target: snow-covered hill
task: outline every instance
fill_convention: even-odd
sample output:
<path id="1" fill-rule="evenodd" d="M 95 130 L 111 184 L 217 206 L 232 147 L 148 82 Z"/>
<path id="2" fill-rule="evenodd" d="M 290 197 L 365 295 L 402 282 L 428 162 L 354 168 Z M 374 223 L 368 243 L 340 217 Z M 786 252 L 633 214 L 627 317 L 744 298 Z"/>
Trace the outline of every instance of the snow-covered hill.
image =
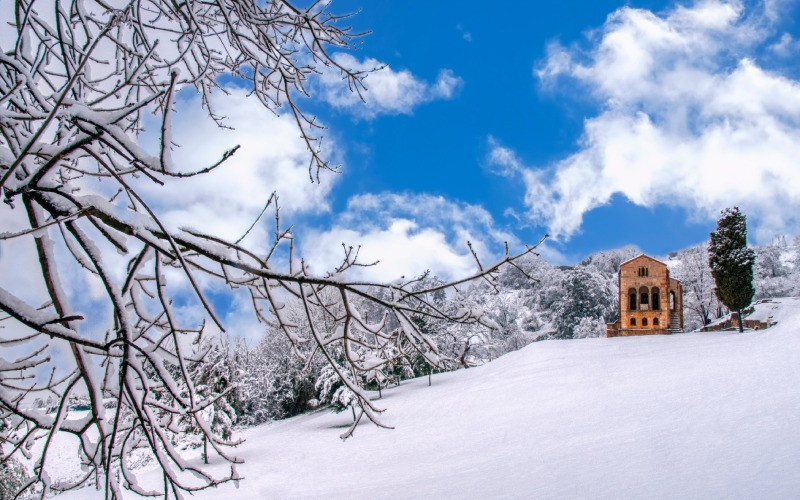
<path id="1" fill-rule="evenodd" d="M 779 324 L 767 330 L 740 333 L 722 332 L 661 336 L 538 342 L 477 368 L 434 376 L 431 388 L 424 378 L 406 382 L 401 387 L 384 391 L 385 422 L 396 429 L 386 430 L 362 423 L 353 437 L 343 443 L 338 437 L 351 419 L 350 413 L 336 414 L 323 411 L 246 430 L 238 455 L 247 461 L 238 471 L 245 477 L 237 489 L 231 484 L 199 493 L 198 498 L 410 498 L 793 498 L 800 489 L 800 297 L 768 303 Z M 82 490 L 69 496 L 86 497 L 90 490 Z"/>

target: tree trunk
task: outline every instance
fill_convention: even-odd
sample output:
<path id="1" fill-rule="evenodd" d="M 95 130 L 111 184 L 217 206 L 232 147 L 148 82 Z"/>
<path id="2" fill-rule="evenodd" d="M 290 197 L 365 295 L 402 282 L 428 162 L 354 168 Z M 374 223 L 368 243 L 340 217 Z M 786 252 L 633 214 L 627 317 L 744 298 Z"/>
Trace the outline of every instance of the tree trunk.
<path id="1" fill-rule="evenodd" d="M 461 363 L 464 368 L 469 368 L 469 367 L 466 361 L 466 357 L 468 353 L 470 348 L 471 347 L 468 343 L 460 358 Z"/>
<path id="2" fill-rule="evenodd" d="M 739 326 L 739 332 L 742 333 L 743 333 L 743 325 L 744 321 L 741 308 L 738 310 Z"/>
<path id="3" fill-rule="evenodd" d="M 205 464 L 208 464 L 207 444 L 207 438 L 204 433 L 203 440 L 203 460 Z"/>

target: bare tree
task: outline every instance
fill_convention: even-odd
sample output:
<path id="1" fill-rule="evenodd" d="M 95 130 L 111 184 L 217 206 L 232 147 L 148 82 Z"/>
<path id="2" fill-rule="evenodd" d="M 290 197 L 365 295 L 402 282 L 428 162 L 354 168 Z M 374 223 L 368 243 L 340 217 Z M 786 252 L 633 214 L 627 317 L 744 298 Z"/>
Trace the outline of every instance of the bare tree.
<path id="1" fill-rule="evenodd" d="M 189 363 L 201 361 L 205 353 L 193 347 L 204 333 L 225 330 L 203 288 L 209 280 L 248 291 L 256 319 L 281 329 L 294 345 L 312 343 L 354 395 L 359 414 L 380 425 L 379 412 L 357 383 L 361 375 L 413 350 L 434 367 L 443 363 L 434 343 L 409 320 L 412 314 L 465 323 L 483 323 L 484 315 L 468 310 L 451 316 L 427 298 L 453 284 L 418 290 L 412 281 L 388 285 L 346 281 L 348 270 L 360 264 L 357 250 L 345 247 L 342 264 L 325 276 L 312 276 L 304 263 L 293 255 L 292 233 L 280 223 L 277 196 L 266 202 L 276 214 L 272 247 L 257 249 L 192 230 L 169 231 L 134 187 L 133 178 L 162 185 L 166 178 L 196 176 L 220 167 L 237 149 L 225 152 L 217 162 L 189 172 L 172 164 L 171 119 L 177 90 L 194 86 L 212 118 L 222 124 L 209 99 L 222 73 L 250 82 L 252 96 L 271 111 L 289 110 L 309 150 L 309 177 L 316 182 L 320 170 L 332 168 L 321 155 L 319 125 L 296 104 L 314 73 L 334 70 L 352 91 L 362 93 L 364 74 L 338 65 L 330 50 L 347 49 L 356 35 L 344 23 L 348 17 L 332 15 L 323 1 L 299 7 L 286 0 L 123 0 L 17 1 L 3 23 L 13 27 L 13 40 L 0 40 L 0 181 L 7 210 L 24 227 L 0 233 L 0 241 L 29 241 L 36 263 L 23 282 L 0 287 L 1 344 L 10 361 L 0 357 L 0 465 L 21 454 L 34 461 L 34 473 L 22 488 L 43 493 L 77 487 L 92 481 L 110 497 L 119 497 L 122 487 L 147 496 L 174 496 L 237 479 L 236 458 L 230 448 L 238 443 L 215 434 L 203 412 L 228 390 L 208 396 L 195 386 Z M 50 444 L 60 431 L 78 436 L 85 473 L 67 484 L 53 484 L 47 474 Z M 219 478 L 183 459 L 173 442 L 187 419 L 201 432 L 210 452 L 232 464 L 229 473 Z M 187 324 L 176 311 L 174 294 L 163 278 L 169 270 L 181 272 L 210 324 Z M 80 272 L 100 282 L 109 313 L 91 308 L 81 312 L 62 280 Z M 152 489 L 140 484 L 128 461 L 134 450 L 146 450 L 161 468 L 164 485 Z M 150 155 L 137 144 L 144 112 L 161 116 L 159 153 Z M 69 418 L 71 396 L 87 396 L 89 413 L 79 419 Z M 499 265 L 516 260 L 508 254 L 498 265 L 482 267 L 468 279 L 494 280 Z M 383 316 L 371 324 L 359 315 L 357 302 L 383 309 Z M 52 395 L 56 402 L 53 414 L 31 404 L 33 398 Z M 112 196 L 93 189 L 99 179 L 114 187 Z M 43 289 L 41 298 L 29 299 L 33 289 Z M 288 302 L 302 314 L 286 315 Z M 335 348 L 343 354 L 341 361 L 333 358 Z"/>
<path id="2" fill-rule="evenodd" d="M 681 281 L 685 293 L 684 300 L 684 309 L 693 313 L 693 318 L 687 318 L 688 324 L 697 327 L 704 327 L 723 315 L 724 306 L 718 300 L 714 292 L 715 285 L 708 262 L 708 247 L 706 243 L 683 251 L 679 254 L 681 263 L 675 270 L 675 277 Z"/>

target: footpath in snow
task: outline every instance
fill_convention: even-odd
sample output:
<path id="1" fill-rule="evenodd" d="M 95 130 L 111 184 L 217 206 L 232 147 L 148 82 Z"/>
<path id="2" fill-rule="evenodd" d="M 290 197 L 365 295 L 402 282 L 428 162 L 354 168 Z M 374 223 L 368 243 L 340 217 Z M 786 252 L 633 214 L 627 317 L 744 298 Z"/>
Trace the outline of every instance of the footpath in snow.
<path id="1" fill-rule="evenodd" d="M 684 335 L 538 342 L 478 368 L 434 376 L 431 388 L 423 378 L 383 392 L 384 422 L 396 428 L 388 431 L 362 422 L 351 439 L 343 442 L 338 437 L 351 421 L 351 414 L 322 411 L 243 431 L 246 441 L 236 453 L 247 462 L 238 468 L 245 480 L 195 494 L 195 498 L 366 498 L 796 498 L 800 489 L 800 299 L 776 299 L 768 306 L 777 325 L 763 331 L 693 333 Z M 85 498 L 95 492 L 86 488 L 63 497 Z"/>

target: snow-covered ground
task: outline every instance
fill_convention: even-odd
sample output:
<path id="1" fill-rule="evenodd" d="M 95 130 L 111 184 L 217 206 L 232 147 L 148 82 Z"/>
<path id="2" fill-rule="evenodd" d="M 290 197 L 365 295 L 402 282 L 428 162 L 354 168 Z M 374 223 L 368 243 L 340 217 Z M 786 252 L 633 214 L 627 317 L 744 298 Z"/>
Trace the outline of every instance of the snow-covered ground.
<path id="1" fill-rule="evenodd" d="M 774 328 L 741 334 L 732 332 L 694 333 L 684 335 L 538 342 L 478 368 L 434 376 L 431 388 L 423 378 L 383 392 L 384 422 L 396 428 L 388 431 L 362 422 L 352 439 L 342 442 L 338 437 L 351 421 L 350 413 L 334 414 L 323 411 L 243 431 L 246 441 L 236 453 L 247 461 L 238 470 L 245 480 L 196 494 L 198 498 L 465 498 L 796 498 L 800 489 L 800 299 L 772 299 L 770 313 L 778 323 Z M 61 498 L 88 498 L 95 492 L 86 488 Z"/>

